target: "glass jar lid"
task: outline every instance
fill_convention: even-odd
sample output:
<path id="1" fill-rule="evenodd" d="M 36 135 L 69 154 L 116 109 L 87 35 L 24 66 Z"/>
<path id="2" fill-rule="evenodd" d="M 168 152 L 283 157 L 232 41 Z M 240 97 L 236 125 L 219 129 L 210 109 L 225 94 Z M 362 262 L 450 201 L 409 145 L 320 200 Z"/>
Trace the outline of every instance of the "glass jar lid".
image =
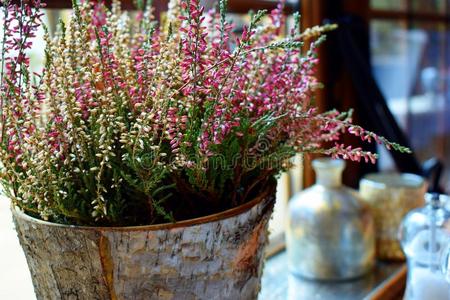
<path id="1" fill-rule="evenodd" d="M 413 210 L 406 215 L 401 224 L 399 233 L 399 237 L 403 250 L 408 258 L 424 264 L 428 264 L 438 265 L 441 256 L 449 240 L 450 234 L 450 212 L 448 209 L 448 203 L 449 197 L 444 195 L 432 194 L 427 194 L 425 198 L 426 200 L 426 206 Z"/>

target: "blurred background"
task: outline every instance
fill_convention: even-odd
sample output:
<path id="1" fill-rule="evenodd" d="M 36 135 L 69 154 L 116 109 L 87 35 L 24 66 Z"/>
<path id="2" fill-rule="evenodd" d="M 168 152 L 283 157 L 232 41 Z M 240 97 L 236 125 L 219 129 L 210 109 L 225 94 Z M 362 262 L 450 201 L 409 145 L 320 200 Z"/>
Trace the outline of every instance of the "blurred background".
<path id="1" fill-rule="evenodd" d="M 381 157 L 377 167 L 382 170 L 391 170 L 396 169 L 403 172 L 426 173 L 423 166 L 426 161 L 433 158 L 441 161 L 446 167 L 439 184 L 442 190 L 449 191 L 450 186 L 449 167 L 450 158 L 449 145 L 449 69 L 448 28 L 450 1 L 441 0 L 409 0 L 389 1 L 385 0 L 353 1 L 301 1 L 300 6 L 307 18 L 306 6 L 318 16 L 316 21 L 325 20 L 338 23 L 340 27 L 323 47 L 322 66 L 321 75 L 326 87 L 318 98 L 318 102 L 325 108 L 336 107 L 342 109 L 355 108 L 357 122 L 366 127 L 399 142 L 406 142 L 414 152 L 413 158 L 394 157 L 378 148 Z M 346 182 L 354 187 L 359 177 L 372 167 L 364 166 L 354 166 L 347 173 Z"/>
<path id="2" fill-rule="evenodd" d="M 322 46 L 320 56 L 322 61 L 317 74 L 326 87 L 316 94 L 316 104 L 323 110 L 334 108 L 341 110 L 355 109 L 355 122 L 392 140 L 412 148 L 414 155 L 393 155 L 373 145 L 364 145 L 354 137 L 345 137 L 347 143 L 380 153 L 380 159 L 377 165 L 348 163 L 343 182 L 355 188 L 363 174 L 380 170 L 393 170 L 415 173 L 429 178 L 434 188 L 446 192 L 450 192 L 450 53 L 449 49 L 450 29 L 450 0 L 287 0 L 285 14 L 290 15 L 295 11 L 301 11 L 303 28 L 327 22 L 339 24 L 339 29 L 329 34 L 327 42 Z M 287 200 L 297 191 L 314 183 L 314 175 L 310 166 L 311 157 L 299 157 L 297 159 L 297 168 L 281 177 L 278 192 L 277 208 L 272 223 L 272 240 L 282 239 Z M 275 8 L 277 1 L 263 0 L 229 0 L 229 15 L 239 27 L 248 20 L 244 15 L 248 10 Z M 44 20 L 53 31 L 59 18 L 67 19 L 71 4 L 70 0 L 49 0 Z M 0 246 L 9 245 L 17 251 L 6 202 L 0 199 Z M 37 71 L 42 69 L 44 45 L 40 36 L 31 52 L 33 69 Z M 14 278 L 4 272 L 0 272 L 0 299 L 5 294 L 9 284 L 28 277 L 19 274 Z M 18 265 L 1 254 L 0 269 L 7 269 Z M 154 0 L 157 12 L 163 12 L 167 6 L 167 0 Z M 203 0 L 204 5 L 210 7 L 218 2 L 214 0 Z M 123 0 L 124 6 L 131 9 L 133 0 Z M 292 25 L 291 17 L 288 26 Z M 442 165 L 441 177 L 439 170 Z"/>

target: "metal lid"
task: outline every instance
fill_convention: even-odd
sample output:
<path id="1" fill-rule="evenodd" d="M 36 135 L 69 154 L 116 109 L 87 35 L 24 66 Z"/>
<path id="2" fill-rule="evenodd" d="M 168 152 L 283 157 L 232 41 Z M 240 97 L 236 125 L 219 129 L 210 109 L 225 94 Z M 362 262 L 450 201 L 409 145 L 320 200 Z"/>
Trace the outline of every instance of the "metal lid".
<path id="1" fill-rule="evenodd" d="M 431 205 L 434 208 L 442 207 L 446 207 L 448 211 L 449 209 L 450 211 L 450 196 L 444 194 L 432 193 L 426 193 L 425 196 L 425 201 L 426 203 Z"/>
<path id="2" fill-rule="evenodd" d="M 389 187 L 402 188 L 408 188 L 416 189 L 422 187 L 425 183 L 424 178 L 420 176 L 415 174 L 405 173 L 391 173 L 381 172 L 379 173 L 372 173 L 367 175 L 361 180 L 361 184 L 368 185 L 378 188 L 385 188 Z"/>
<path id="3" fill-rule="evenodd" d="M 312 165 L 314 169 L 335 168 L 344 169 L 345 167 L 345 161 L 341 159 L 323 158 L 313 159 Z"/>

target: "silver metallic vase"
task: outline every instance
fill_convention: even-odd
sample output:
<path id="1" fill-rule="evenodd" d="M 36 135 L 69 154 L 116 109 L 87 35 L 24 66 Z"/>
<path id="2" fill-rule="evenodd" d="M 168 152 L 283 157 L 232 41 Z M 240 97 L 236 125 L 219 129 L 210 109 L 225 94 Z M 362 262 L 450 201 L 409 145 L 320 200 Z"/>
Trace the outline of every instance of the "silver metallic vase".
<path id="1" fill-rule="evenodd" d="M 375 245 L 374 222 L 368 207 L 360 199 L 356 191 L 341 185 L 342 173 L 345 167 L 345 162 L 341 160 L 323 159 L 313 160 L 313 167 L 316 173 L 317 180 L 315 185 L 295 195 L 289 204 L 289 214 L 286 237 L 289 269 L 293 273 L 310 279 L 329 280 L 343 280 L 358 277 L 366 273 L 375 265 Z"/>

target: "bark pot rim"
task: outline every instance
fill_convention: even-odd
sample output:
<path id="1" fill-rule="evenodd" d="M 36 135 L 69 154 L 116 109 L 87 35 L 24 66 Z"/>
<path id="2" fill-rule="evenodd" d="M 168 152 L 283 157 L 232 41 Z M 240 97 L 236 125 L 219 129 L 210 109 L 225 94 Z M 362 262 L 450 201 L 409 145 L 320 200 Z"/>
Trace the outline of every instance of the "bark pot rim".
<path id="1" fill-rule="evenodd" d="M 275 192 L 276 186 L 269 184 L 260 194 L 249 201 L 236 207 L 220 212 L 205 216 L 180 221 L 173 223 L 166 223 L 149 225 L 131 226 L 87 226 L 63 224 L 46 221 L 28 215 L 17 206 L 11 205 L 11 210 L 14 216 L 30 222 L 53 227 L 68 228 L 80 230 L 111 231 L 117 232 L 118 231 L 151 231 L 188 227 L 215 222 L 221 220 L 231 218 L 248 211 L 260 202 L 266 200 L 268 197 L 272 199 L 265 205 L 268 206 L 276 199 L 269 196 Z"/>

